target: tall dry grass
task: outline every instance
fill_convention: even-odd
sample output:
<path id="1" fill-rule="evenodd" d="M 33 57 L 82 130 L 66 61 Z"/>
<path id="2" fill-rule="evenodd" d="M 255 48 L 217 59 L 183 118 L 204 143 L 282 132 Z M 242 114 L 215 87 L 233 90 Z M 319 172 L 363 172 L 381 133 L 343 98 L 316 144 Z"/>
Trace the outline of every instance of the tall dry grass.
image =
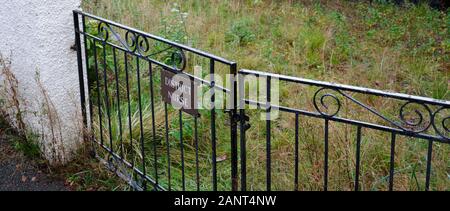
<path id="1" fill-rule="evenodd" d="M 426 96 L 449 100 L 449 35 L 447 26 L 448 14 L 430 9 L 427 5 L 399 7 L 389 4 L 375 3 L 370 6 L 365 2 L 331 1 L 207 1 L 195 0 L 167 2 L 154 0 L 120 1 L 97 0 L 84 2 L 84 9 L 95 14 L 133 27 L 190 45 L 238 62 L 240 68 L 255 69 L 288 75 L 349 84 Z M 363 128 L 361 164 L 361 190 L 388 190 L 390 134 Z M 300 117 L 300 186 L 302 190 L 321 190 L 323 173 L 323 120 Z M 356 128 L 349 125 L 330 123 L 330 190 L 352 190 L 354 177 Z M 276 190 L 292 190 L 294 186 L 294 131 L 295 119 L 293 115 L 284 114 L 272 124 L 272 187 Z M 423 190 L 425 177 L 427 141 L 398 136 L 395 163 L 395 190 Z M 170 144 L 173 153 L 166 157 L 167 144 L 163 141 L 164 131 L 162 109 L 160 104 L 157 108 L 158 137 L 152 137 L 149 110 L 148 106 L 144 108 L 144 129 L 149 175 L 153 175 L 152 144 L 157 140 L 160 168 L 164 169 L 169 156 L 173 167 L 172 174 L 175 187 L 180 188 L 180 153 L 177 141 L 177 112 L 170 112 Z M 265 122 L 259 120 L 259 111 L 250 111 L 252 129 L 247 132 L 248 186 L 249 190 L 265 190 Z M 433 157 L 432 190 L 450 190 L 449 172 L 449 145 L 435 143 Z M 316 88 L 291 84 L 282 84 L 280 92 L 281 105 L 313 111 L 312 98 Z M 211 190 L 211 177 L 209 124 L 207 115 L 200 123 L 202 190 Z M 193 120 L 185 115 L 186 129 L 192 133 L 185 141 L 188 188 L 195 189 L 195 156 L 193 148 L 192 128 Z M 359 95 L 354 96 L 360 100 L 390 117 L 396 118 L 401 103 L 381 98 Z M 342 116 L 380 124 L 386 123 L 350 102 L 343 101 Z M 230 155 L 229 136 L 226 114 L 218 117 L 219 133 L 218 155 Z M 229 160 L 219 163 L 219 190 L 230 189 L 230 173 Z M 127 152 L 135 152 L 130 159 L 139 165 L 142 157 L 137 154 L 141 151 L 136 138 L 128 141 Z M 134 137 L 139 137 L 140 132 L 135 93 L 133 103 L 132 127 Z M 179 25 L 177 16 L 187 14 L 186 23 Z M 161 182 L 167 185 L 166 172 L 160 171 Z M 125 104 L 122 108 L 123 119 L 127 118 Z M 117 134 L 118 127 L 115 123 L 113 134 Z M 146 98 L 143 105 L 149 105 Z M 128 125 L 123 123 L 124 131 Z"/>

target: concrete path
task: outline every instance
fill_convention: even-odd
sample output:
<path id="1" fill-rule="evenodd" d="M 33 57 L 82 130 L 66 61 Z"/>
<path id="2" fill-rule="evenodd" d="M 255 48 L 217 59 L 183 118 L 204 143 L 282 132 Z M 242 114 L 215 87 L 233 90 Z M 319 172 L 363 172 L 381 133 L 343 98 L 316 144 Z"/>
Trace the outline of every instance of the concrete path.
<path id="1" fill-rule="evenodd" d="M 67 191 L 69 190 L 61 180 L 51 178 L 37 168 L 35 163 L 14 150 L 8 140 L 1 133 L 1 128 L 0 130 L 0 191 Z"/>

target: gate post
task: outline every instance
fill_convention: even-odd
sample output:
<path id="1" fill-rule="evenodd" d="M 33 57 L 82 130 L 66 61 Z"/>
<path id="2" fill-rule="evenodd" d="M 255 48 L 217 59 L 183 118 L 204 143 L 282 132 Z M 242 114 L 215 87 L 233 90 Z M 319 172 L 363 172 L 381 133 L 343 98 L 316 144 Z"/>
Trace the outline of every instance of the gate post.
<path id="1" fill-rule="evenodd" d="M 73 13 L 74 22 L 75 38 L 75 46 L 77 53 L 78 77 L 79 75 L 80 96 L 81 110 L 82 114 L 83 126 L 82 130 L 83 134 L 83 138 L 86 138 L 85 129 L 87 127 L 86 106 L 86 100 L 84 82 L 83 64 L 82 59 L 82 55 L 81 50 L 82 52 L 80 33 L 80 27 L 79 16 L 74 10 Z"/>
<path id="2" fill-rule="evenodd" d="M 239 102 L 238 106 L 236 108 L 236 119 L 235 117 L 236 122 L 239 122 L 240 138 L 240 158 L 241 178 L 240 176 L 241 191 L 246 191 L 246 136 L 246 132 L 251 126 L 248 122 L 250 117 L 245 114 L 245 103 L 244 99 L 245 95 L 245 83 L 244 76 L 242 75 L 238 72 L 236 76 L 236 80 L 238 81 L 238 86 Z M 237 114 L 237 108 L 239 109 L 239 114 Z M 237 102 L 237 98 L 236 101 L 234 102 Z"/>
<path id="3" fill-rule="evenodd" d="M 240 150 L 241 178 L 241 191 L 246 191 L 246 152 L 245 133 L 245 115 L 244 104 L 243 100 L 245 91 L 244 81 L 242 79 L 241 75 L 238 75 L 239 85 L 239 114 L 241 118 L 240 119 Z"/>
<path id="4" fill-rule="evenodd" d="M 238 189 L 238 161 L 237 138 L 237 122 L 239 121 L 237 117 L 237 64 L 235 63 L 231 65 L 232 83 L 233 81 L 232 90 L 232 101 L 233 105 L 232 109 L 230 113 L 231 129 L 231 173 L 232 187 L 232 191 L 237 191 Z"/>

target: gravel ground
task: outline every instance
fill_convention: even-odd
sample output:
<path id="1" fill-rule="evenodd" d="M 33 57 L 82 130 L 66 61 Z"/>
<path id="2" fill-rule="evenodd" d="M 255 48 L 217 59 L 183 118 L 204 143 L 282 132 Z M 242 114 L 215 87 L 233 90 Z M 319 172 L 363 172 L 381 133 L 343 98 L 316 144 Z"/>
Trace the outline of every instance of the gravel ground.
<path id="1" fill-rule="evenodd" d="M 0 134 L 0 191 L 66 191 L 70 190 L 65 185 L 64 181 L 52 178 L 41 171 L 37 168 L 35 162 L 25 157 L 20 153 L 16 152 L 6 138 Z"/>

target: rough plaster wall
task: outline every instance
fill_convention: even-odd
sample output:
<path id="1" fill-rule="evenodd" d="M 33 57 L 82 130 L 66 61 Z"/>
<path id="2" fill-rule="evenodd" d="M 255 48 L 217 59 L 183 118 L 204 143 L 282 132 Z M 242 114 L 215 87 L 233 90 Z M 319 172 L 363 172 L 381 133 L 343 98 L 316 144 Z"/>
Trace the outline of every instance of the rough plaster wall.
<path id="1" fill-rule="evenodd" d="M 72 9 L 80 9 L 80 0 L 2 0 L 0 4 L 0 53 L 11 58 L 12 62 L 11 68 L 19 82 L 19 89 L 24 100 L 21 103 L 26 111 L 25 121 L 32 131 L 40 136 L 40 140 L 44 151 L 48 159 L 56 163 L 67 161 L 72 153 L 79 145 L 81 140 L 80 131 L 80 126 L 79 90 L 76 52 L 70 49 L 74 42 L 73 20 Z M 42 87 L 37 84 L 37 72 L 41 81 Z"/>

